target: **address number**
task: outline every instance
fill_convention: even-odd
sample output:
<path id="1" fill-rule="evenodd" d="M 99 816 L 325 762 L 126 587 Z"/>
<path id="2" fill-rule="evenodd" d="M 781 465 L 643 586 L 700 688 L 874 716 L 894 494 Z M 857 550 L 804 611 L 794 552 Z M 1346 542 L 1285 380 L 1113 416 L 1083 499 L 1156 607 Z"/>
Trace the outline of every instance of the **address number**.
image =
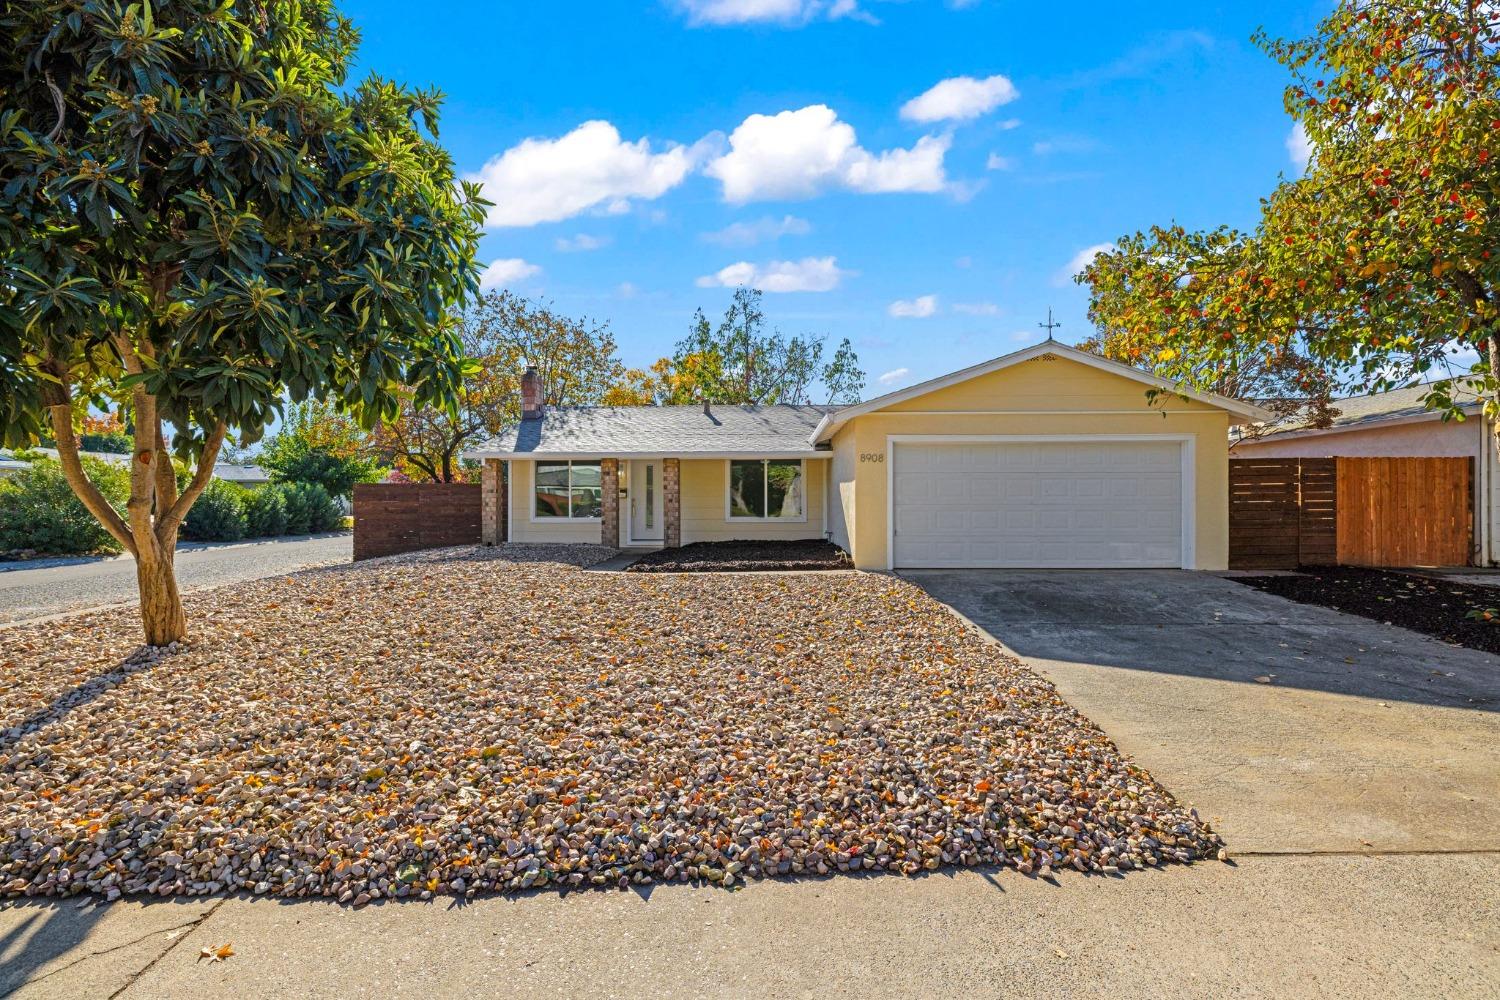
<path id="1" fill-rule="evenodd" d="M 860 460 L 863 463 L 882 463 L 885 459 L 884 453 L 861 453 Z"/>

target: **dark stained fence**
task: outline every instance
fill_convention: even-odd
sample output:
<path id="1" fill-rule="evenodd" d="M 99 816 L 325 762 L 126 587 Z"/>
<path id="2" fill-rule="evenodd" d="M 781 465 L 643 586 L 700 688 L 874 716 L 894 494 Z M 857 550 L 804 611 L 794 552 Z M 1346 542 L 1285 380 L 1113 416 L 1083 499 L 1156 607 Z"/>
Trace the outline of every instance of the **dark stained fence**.
<path id="1" fill-rule="evenodd" d="M 1229 564 L 1231 569 L 1293 569 L 1300 565 L 1333 564 L 1335 556 L 1336 471 L 1334 459 L 1264 459 L 1230 459 Z"/>
<path id="2" fill-rule="evenodd" d="M 1288 569 L 1318 565 L 1409 566 L 1466 565 L 1471 561 L 1473 539 L 1472 460 L 1463 458 L 1255 458 L 1230 460 L 1229 568 L 1234 569 Z"/>
<path id="3" fill-rule="evenodd" d="M 354 492 L 354 560 L 359 560 L 426 549 L 479 543 L 481 539 L 482 487 L 477 484 L 358 484 Z"/>

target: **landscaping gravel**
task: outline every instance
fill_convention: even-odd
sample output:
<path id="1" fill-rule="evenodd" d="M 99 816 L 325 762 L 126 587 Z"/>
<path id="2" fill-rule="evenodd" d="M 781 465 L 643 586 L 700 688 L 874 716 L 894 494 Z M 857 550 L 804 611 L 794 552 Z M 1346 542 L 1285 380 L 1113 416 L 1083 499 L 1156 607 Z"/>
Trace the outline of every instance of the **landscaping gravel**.
<path id="1" fill-rule="evenodd" d="M 973 632 L 910 583 L 882 575 L 692 577 L 586 573 L 565 563 L 514 561 L 504 548 L 391 558 L 238 585 L 188 597 L 193 637 L 182 649 L 130 651 L 135 616 L 116 610 L 0 634 L 0 894 L 8 895 L 257 893 L 281 898 L 323 896 L 358 905 L 373 899 L 693 880 L 729 885 L 757 877 L 871 870 L 913 874 L 947 865 L 1006 865 L 1040 875 L 1064 867 L 1106 873 L 1222 855 L 1219 836 L 1130 762 L 1046 682 Z"/>

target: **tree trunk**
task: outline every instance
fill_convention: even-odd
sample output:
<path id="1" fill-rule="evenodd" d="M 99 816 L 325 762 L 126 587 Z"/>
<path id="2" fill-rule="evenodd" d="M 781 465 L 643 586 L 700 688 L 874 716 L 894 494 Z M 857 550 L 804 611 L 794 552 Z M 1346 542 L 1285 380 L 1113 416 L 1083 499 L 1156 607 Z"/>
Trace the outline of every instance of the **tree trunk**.
<path id="1" fill-rule="evenodd" d="M 163 646 L 184 638 L 187 631 L 185 614 L 174 570 L 173 555 L 170 549 L 164 549 L 161 553 L 137 559 L 136 566 L 141 618 L 146 643 L 153 646 Z"/>

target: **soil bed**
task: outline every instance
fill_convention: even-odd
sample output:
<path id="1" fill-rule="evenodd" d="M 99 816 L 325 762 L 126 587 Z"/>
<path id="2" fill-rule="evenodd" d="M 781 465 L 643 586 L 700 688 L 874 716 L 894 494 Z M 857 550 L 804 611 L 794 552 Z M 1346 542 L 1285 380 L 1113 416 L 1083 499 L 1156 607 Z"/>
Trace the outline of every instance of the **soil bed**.
<path id="1" fill-rule="evenodd" d="M 685 572 L 739 572 L 772 571 L 847 570 L 853 567 L 847 554 L 831 543 L 820 539 L 789 541 L 762 541 L 740 540 L 721 542 L 698 542 L 673 549 L 665 549 L 649 553 L 628 567 L 627 572 L 654 573 Z"/>
<path id="2" fill-rule="evenodd" d="M 1312 569 L 1298 575 L 1235 578 L 1238 582 L 1300 603 L 1317 605 L 1403 627 L 1465 647 L 1500 654 L 1500 615 L 1491 621 L 1477 621 L 1466 617 L 1470 611 L 1500 608 L 1500 588 L 1467 585 L 1412 573 L 1350 567 Z"/>

